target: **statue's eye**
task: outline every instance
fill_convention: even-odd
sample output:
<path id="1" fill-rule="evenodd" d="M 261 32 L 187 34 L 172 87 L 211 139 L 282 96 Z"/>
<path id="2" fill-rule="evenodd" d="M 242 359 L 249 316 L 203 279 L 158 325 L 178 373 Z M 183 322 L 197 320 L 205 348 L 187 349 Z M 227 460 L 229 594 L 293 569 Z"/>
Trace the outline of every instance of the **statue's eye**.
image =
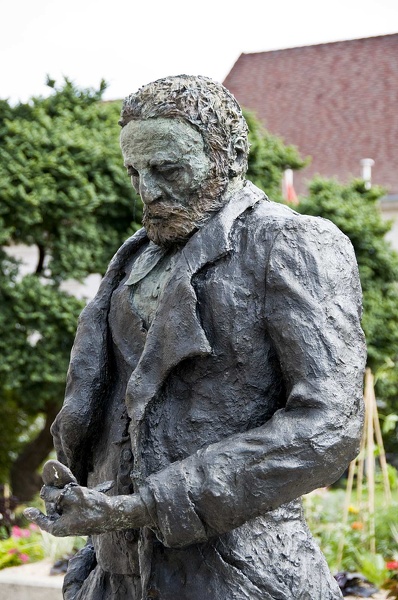
<path id="1" fill-rule="evenodd" d="M 162 166 L 157 168 L 159 172 L 166 181 L 173 181 L 177 179 L 180 173 L 180 167 L 176 166 Z"/>

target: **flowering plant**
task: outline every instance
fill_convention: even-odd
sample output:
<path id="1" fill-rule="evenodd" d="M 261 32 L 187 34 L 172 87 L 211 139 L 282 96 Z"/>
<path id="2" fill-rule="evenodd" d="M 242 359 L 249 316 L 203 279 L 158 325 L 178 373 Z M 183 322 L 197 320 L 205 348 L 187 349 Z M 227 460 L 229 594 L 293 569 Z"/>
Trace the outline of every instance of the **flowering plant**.
<path id="1" fill-rule="evenodd" d="M 398 560 L 393 559 L 386 562 L 386 567 L 389 572 L 389 577 L 383 585 L 383 588 L 389 590 L 387 598 L 392 599 L 398 600 Z"/>
<path id="2" fill-rule="evenodd" d="M 0 541 L 0 569 L 7 567 L 20 565 L 29 562 L 33 562 L 44 558 L 44 553 L 41 535 L 37 526 L 31 523 L 28 528 L 25 529 L 18 526 L 13 526 L 11 530 L 11 535 L 8 539 Z"/>

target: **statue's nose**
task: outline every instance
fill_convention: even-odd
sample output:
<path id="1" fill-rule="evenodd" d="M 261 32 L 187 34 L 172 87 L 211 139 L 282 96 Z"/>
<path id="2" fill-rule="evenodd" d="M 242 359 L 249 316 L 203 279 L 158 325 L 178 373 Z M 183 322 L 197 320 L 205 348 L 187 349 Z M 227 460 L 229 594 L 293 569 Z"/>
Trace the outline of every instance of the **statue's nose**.
<path id="1" fill-rule="evenodd" d="M 155 201 L 160 199 L 162 195 L 162 192 L 155 179 L 150 173 L 146 173 L 141 176 L 140 181 L 140 185 L 139 190 L 142 201 L 146 204 L 150 204 Z"/>

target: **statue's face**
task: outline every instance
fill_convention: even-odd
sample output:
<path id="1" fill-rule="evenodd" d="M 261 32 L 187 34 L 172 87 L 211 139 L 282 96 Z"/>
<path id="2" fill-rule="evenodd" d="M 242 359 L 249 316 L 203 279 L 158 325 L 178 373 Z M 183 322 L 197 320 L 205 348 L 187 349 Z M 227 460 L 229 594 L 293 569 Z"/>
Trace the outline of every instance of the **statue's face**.
<path id="1" fill-rule="evenodd" d="M 125 164 L 134 188 L 141 197 L 144 204 L 144 212 L 143 223 L 150 238 L 157 244 L 166 245 L 186 240 L 208 211 L 205 199 L 209 197 L 209 178 L 211 163 L 204 147 L 204 142 L 201 134 L 187 123 L 176 119 L 156 118 L 147 120 L 130 121 L 121 131 L 121 147 Z"/>

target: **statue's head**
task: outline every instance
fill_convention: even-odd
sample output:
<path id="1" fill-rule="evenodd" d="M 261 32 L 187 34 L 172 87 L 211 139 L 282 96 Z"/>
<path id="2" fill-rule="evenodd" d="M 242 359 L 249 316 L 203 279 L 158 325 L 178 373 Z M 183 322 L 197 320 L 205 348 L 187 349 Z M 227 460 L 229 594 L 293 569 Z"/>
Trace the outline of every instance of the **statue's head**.
<path id="1" fill-rule="evenodd" d="M 120 122 L 122 127 L 121 144 L 126 166 L 132 178 L 132 184 L 141 196 L 144 203 L 144 224 L 151 239 L 160 244 L 168 244 L 178 241 L 183 241 L 215 211 L 224 203 L 223 196 L 228 184 L 242 182 L 247 169 L 248 143 L 248 128 L 237 101 L 222 85 L 206 77 L 181 75 L 162 79 L 146 85 L 124 100 Z"/>
<path id="2" fill-rule="evenodd" d="M 214 170 L 212 174 L 217 177 L 223 177 L 227 181 L 230 177 L 243 176 L 246 172 L 249 147 L 248 140 L 248 128 L 238 102 L 224 86 L 206 77 L 181 75 L 161 79 L 144 86 L 124 100 L 119 123 L 122 127 L 132 120 L 145 120 L 159 117 L 173 119 L 180 119 L 188 123 L 201 133 Z"/>

